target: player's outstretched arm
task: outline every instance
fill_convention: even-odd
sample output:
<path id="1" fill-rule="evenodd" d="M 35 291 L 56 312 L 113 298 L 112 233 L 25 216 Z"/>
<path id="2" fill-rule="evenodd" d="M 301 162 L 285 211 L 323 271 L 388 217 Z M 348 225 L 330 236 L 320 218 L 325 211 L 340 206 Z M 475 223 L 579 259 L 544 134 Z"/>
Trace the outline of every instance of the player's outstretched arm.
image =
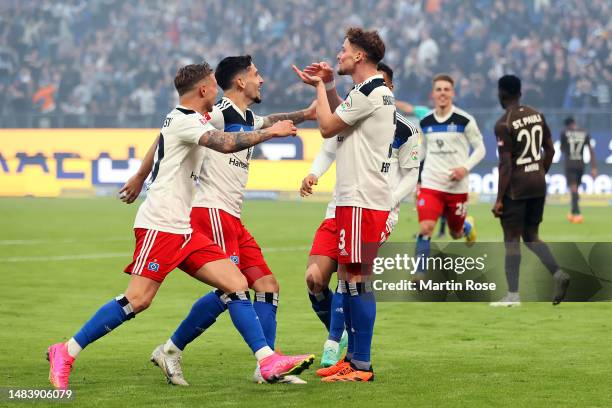
<path id="1" fill-rule="evenodd" d="M 316 120 L 316 101 L 313 101 L 309 107 L 305 109 L 288 113 L 277 113 L 266 116 L 263 118 L 263 122 L 262 129 L 267 128 L 271 126 L 275 123 L 282 120 L 291 120 L 295 126 L 307 120 Z"/>
<path id="2" fill-rule="evenodd" d="M 329 138 L 333 137 L 349 127 L 336 113 L 332 113 L 327 97 L 327 92 L 325 88 L 325 85 L 320 77 L 316 76 L 311 76 L 298 69 L 294 64 L 293 69 L 301 80 L 305 83 L 315 87 L 316 88 L 317 100 L 316 114 L 320 132 L 324 138 Z"/>
<path id="3" fill-rule="evenodd" d="M 136 174 L 131 177 L 128 180 L 119 191 L 119 196 L 122 201 L 128 204 L 130 204 L 136 200 L 142 189 L 143 184 L 150 173 L 152 169 L 156 150 L 158 145 L 159 136 L 158 136 L 147 152 Z"/>
<path id="4" fill-rule="evenodd" d="M 204 133 L 200 138 L 198 144 L 202 146 L 207 147 L 222 153 L 231 153 L 240 151 L 266 141 L 272 138 L 277 137 L 295 136 L 297 133 L 297 129 L 291 120 L 283 120 L 276 123 L 268 128 L 256 131 L 244 132 L 225 132 L 218 130 L 211 130 Z"/>

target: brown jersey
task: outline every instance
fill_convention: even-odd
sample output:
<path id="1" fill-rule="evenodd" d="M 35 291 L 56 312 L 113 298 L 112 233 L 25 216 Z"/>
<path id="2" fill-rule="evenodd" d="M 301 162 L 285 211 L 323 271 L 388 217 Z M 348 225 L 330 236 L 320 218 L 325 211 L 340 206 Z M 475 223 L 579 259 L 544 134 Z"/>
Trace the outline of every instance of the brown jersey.
<path id="1" fill-rule="evenodd" d="M 567 170 L 584 170 L 584 160 L 583 158 L 584 150 L 590 143 L 590 136 L 585 130 L 577 129 L 573 130 L 567 129 L 561 133 L 561 150 L 565 159 L 565 166 Z"/>
<path id="2" fill-rule="evenodd" d="M 550 142 L 551 135 L 543 114 L 528 106 L 517 106 L 505 112 L 503 116 L 496 122 L 495 129 L 499 153 L 510 153 L 512 160 L 512 174 L 506 195 L 515 200 L 546 196 L 545 170 L 542 157 L 542 146 L 546 137 Z"/>

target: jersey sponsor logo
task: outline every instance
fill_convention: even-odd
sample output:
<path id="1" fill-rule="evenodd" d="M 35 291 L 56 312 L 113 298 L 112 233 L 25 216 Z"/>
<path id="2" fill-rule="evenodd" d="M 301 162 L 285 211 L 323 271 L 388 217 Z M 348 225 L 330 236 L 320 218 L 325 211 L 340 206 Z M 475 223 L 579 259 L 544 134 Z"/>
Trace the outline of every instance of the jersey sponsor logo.
<path id="1" fill-rule="evenodd" d="M 445 144 L 444 140 L 440 139 L 436 139 L 436 144 L 439 150 L 435 150 L 429 151 L 428 149 L 428 154 L 439 155 L 448 155 L 457 154 L 459 150 L 455 149 L 449 149 L 445 150 L 443 149 Z"/>
<path id="2" fill-rule="evenodd" d="M 228 164 L 234 166 L 247 170 L 249 169 L 249 163 L 246 163 L 242 161 L 239 159 L 232 157 L 230 157 L 229 162 Z"/>
<path id="3" fill-rule="evenodd" d="M 147 269 L 150 271 L 154 272 L 158 272 L 159 270 L 159 264 L 151 261 L 151 262 L 148 263 Z"/>
<path id="4" fill-rule="evenodd" d="M 381 169 L 381 173 L 388 173 L 390 168 L 390 162 L 383 162 L 382 165 Z"/>

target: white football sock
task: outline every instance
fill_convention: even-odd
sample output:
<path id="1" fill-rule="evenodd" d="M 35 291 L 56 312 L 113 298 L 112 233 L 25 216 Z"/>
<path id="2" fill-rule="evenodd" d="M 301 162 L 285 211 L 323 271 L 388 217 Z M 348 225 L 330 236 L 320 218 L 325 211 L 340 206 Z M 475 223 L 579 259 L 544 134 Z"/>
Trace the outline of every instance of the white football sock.
<path id="1" fill-rule="evenodd" d="M 255 356 L 258 362 L 265 358 L 274 354 L 274 352 L 269 346 L 265 346 L 255 352 Z"/>
<path id="2" fill-rule="evenodd" d="M 182 352 L 172 341 L 171 339 L 168 339 L 166 343 L 164 344 L 163 349 L 164 353 L 169 354 L 181 354 Z"/>
<path id="3" fill-rule="evenodd" d="M 337 353 L 339 349 L 339 343 L 333 340 L 327 339 L 324 344 L 324 349 L 329 348 L 331 348 Z"/>
<path id="4" fill-rule="evenodd" d="M 70 356 L 74 358 L 76 358 L 82 349 L 82 347 L 78 344 L 74 338 L 70 338 L 66 344 L 67 346 L 67 350 Z"/>

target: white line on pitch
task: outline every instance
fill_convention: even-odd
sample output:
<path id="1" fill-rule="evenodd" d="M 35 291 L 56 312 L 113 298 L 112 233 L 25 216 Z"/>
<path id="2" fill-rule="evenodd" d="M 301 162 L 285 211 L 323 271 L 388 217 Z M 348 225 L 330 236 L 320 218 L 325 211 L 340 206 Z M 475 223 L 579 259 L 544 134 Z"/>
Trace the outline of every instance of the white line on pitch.
<path id="1" fill-rule="evenodd" d="M 13 246 L 24 245 L 34 245 L 50 243 L 59 244 L 66 243 L 89 242 L 115 242 L 128 241 L 134 238 L 128 236 L 124 237 L 111 237 L 105 238 L 83 239 L 33 239 L 11 240 L 0 240 L 0 246 L 8 246 L 15 245 Z"/>
<path id="2" fill-rule="evenodd" d="M 100 253 L 78 254 L 65 255 L 47 256 L 15 257 L 0 258 L 0 263 L 38 262 L 67 261 L 116 258 L 128 257 L 132 256 L 132 253 L 122 252 L 113 252 L 111 253 Z M 279 247 L 263 248 L 262 251 L 267 253 L 280 252 L 296 252 L 306 250 L 310 248 L 306 246 L 298 246 L 294 247 Z"/>

